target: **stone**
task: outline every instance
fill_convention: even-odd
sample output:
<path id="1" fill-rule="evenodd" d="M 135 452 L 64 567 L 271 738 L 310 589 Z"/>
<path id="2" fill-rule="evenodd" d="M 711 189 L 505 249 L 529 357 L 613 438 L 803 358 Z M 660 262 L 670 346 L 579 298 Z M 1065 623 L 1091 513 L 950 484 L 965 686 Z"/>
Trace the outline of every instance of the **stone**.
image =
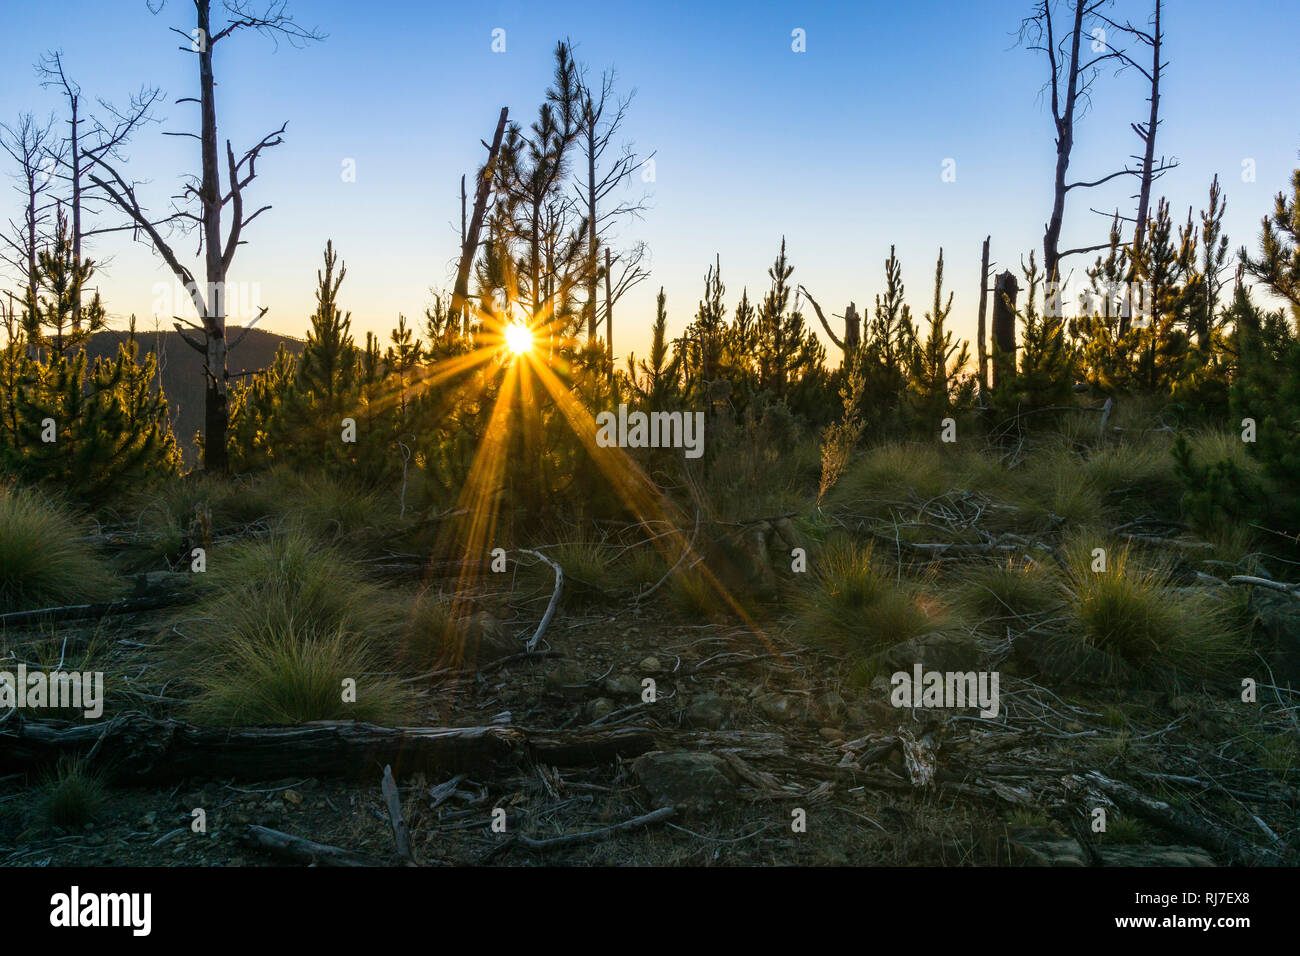
<path id="1" fill-rule="evenodd" d="M 756 700 L 756 704 L 761 713 L 770 720 L 777 722 L 783 722 L 790 719 L 793 715 L 793 708 L 790 699 L 780 694 L 762 694 Z"/>
<path id="2" fill-rule="evenodd" d="M 573 661 L 562 660 L 546 672 L 545 681 L 546 688 L 551 694 L 570 699 L 579 699 L 585 696 L 590 686 L 587 672 L 581 665 Z"/>
<path id="3" fill-rule="evenodd" d="M 1256 586 L 1251 594 L 1249 607 L 1254 619 L 1255 634 L 1274 678 L 1272 682 L 1280 686 L 1300 686 L 1300 599 L 1291 595 Z"/>
<path id="4" fill-rule="evenodd" d="M 844 699 L 838 692 L 828 691 L 817 696 L 814 702 L 814 712 L 821 718 L 829 722 L 837 721 L 845 714 L 846 704 Z"/>
<path id="5" fill-rule="evenodd" d="M 492 615 L 485 611 L 480 611 L 471 617 L 467 623 L 465 639 L 468 657 L 472 657 L 480 666 L 496 661 L 520 652 L 524 649 L 524 643 L 515 637 Z"/>
<path id="6" fill-rule="evenodd" d="M 612 698 L 626 698 L 639 697 L 641 692 L 640 682 L 633 676 L 614 676 L 606 679 L 603 685 L 604 691 Z"/>
<path id="7" fill-rule="evenodd" d="M 693 697 L 688 704 L 684 712 L 685 722 L 695 729 L 716 730 L 722 728 L 727 716 L 727 706 L 725 701 L 715 693 L 704 692 Z"/>
<path id="8" fill-rule="evenodd" d="M 980 670 L 980 649 L 978 643 L 968 635 L 959 633 L 933 632 L 897 644 L 880 654 L 880 660 L 884 667 L 886 680 L 893 673 L 901 671 L 911 674 L 916 664 L 920 663 L 925 671 L 963 672 Z"/>
<path id="9" fill-rule="evenodd" d="M 652 752 L 639 757 L 632 766 L 637 780 L 649 796 L 654 807 L 671 806 L 684 813 L 702 813 L 718 809 L 731 803 L 736 795 L 736 787 L 724 772 L 725 763 L 713 754 L 688 752 Z"/>
<path id="10" fill-rule="evenodd" d="M 1013 825 L 1008 827 L 1005 844 L 1012 865 L 1031 866 L 1083 867 L 1087 865 L 1083 852 L 1076 841 L 1043 827 Z M 1140 845 L 1106 846 L 1103 835 L 1095 844 L 1106 866 L 1197 867 L 1211 867 L 1215 865 L 1213 858 L 1205 851 L 1196 847 L 1169 845 Z"/>

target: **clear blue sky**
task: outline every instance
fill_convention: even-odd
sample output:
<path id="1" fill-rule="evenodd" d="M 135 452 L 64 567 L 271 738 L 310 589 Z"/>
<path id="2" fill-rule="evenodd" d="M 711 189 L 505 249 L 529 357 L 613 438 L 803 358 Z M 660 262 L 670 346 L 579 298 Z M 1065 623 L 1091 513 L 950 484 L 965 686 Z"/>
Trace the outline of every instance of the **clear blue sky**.
<path id="1" fill-rule="evenodd" d="M 326 239 L 332 238 L 349 267 L 342 295 L 359 339 L 368 328 L 386 335 L 400 311 L 420 317 L 431 287 L 450 288 L 458 244 L 459 178 L 479 165 L 501 105 L 521 122 L 531 120 L 550 77 L 552 49 L 566 35 L 593 71 L 616 65 L 623 90 L 637 89 L 625 131 L 641 152 L 657 151 L 650 210 L 624 234 L 650 244 L 653 277 L 619 305 L 617 351 L 645 350 L 655 290 L 665 286 L 673 332 L 690 320 L 708 263 L 720 252 L 730 309 L 745 285 L 756 299 L 784 234 L 797 280 L 834 313 L 854 298 L 861 311 L 881 289 L 882 262 L 896 243 L 914 313 L 929 307 L 935 255 L 944 248 L 958 334 L 973 333 L 980 243 L 989 232 L 999 269 L 1038 249 L 1049 210 L 1053 147 L 1041 58 L 1017 45 L 1015 33 L 1029 0 L 803 3 L 753 2 L 356 2 L 352 0 L 288 0 L 291 12 L 329 37 L 299 50 L 245 32 L 217 47 L 219 134 L 244 148 L 287 119 L 286 143 L 266 154 L 247 202 L 275 206 L 249 227 L 230 279 L 259 285 L 267 328 L 302 336 L 313 306 L 315 275 Z M 1159 150 L 1182 164 L 1157 184 L 1181 219 L 1191 203 L 1199 210 L 1215 172 L 1224 184 L 1232 249 L 1255 243 L 1260 221 L 1298 161 L 1300 94 L 1293 83 L 1296 6 L 1291 0 L 1168 0 L 1165 15 L 1169 58 Z M 61 108 L 56 96 L 40 89 L 31 66 L 44 50 L 58 48 L 86 95 L 120 102 L 143 83 L 165 89 L 164 123 L 136 136 L 128 166 L 153 208 L 162 211 L 182 172 L 196 168 L 197 142 L 161 133 L 196 128 L 196 107 L 173 102 L 198 90 L 195 64 L 168 26 L 193 26 L 188 0 L 170 0 L 156 17 L 142 0 L 42 0 L 7 5 L 0 22 L 0 119 Z M 1127 125 L 1146 116 L 1144 81 L 1133 71 L 1099 80 L 1093 109 L 1079 125 L 1072 174 L 1087 180 L 1111 171 L 1140 145 Z M 151 326 L 155 284 L 171 277 L 147 247 L 110 237 L 91 249 L 107 262 L 98 280 L 111 314 Z M 1108 224 L 1086 207 L 1132 211 L 1132 183 L 1121 179 L 1105 190 L 1075 191 L 1067 208 L 1066 246 L 1102 240 Z M 1148 0 L 1117 0 L 1118 16 L 1146 22 Z M 21 197 L 6 190 L 0 212 L 17 217 Z M 491 52 L 492 30 L 506 30 L 506 53 Z M 806 53 L 791 51 L 793 29 L 806 30 Z M 1256 182 L 1242 182 L 1242 161 L 1255 160 Z M 942 182 L 943 162 L 955 160 L 956 182 Z M 356 162 L 356 182 L 340 177 L 346 159 Z"/>

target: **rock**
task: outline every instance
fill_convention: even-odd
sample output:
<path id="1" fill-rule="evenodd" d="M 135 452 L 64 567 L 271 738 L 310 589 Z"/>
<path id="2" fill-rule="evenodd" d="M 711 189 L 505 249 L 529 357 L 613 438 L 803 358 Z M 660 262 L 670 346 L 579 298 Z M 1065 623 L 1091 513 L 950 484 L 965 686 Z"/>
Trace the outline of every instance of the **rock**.
<path id="1" fill-rule="evenodd" d="M 1086 863 L 1081 849 L 1074 840 L 1063 838 L 1053 832 L 1031 827 L 1013 826 L 1009 828 L 1006 845 L 1011 864 L 1019 866 L 1064 867 L 1084 867 Z"/>
<path id="2" fill-rule="evenodd" d="M 822 719 L 828 722 L 836 722 L 845 714 L 846 702 L 840 694 L 833 691 L 821 693 L 814 701 L 814 712 Z"/>
<path id="3" fill-rule="evenodd" d="M 552 694 L 569 699 L 579 699 L 587 695 L 590 685 L 586 670 L 578 662 L 562 660 L 546 673 L 545 680 L 546 690 Z"/>
<path id="4" fill-rule="evenodd" d="M 609 696 L 616 698 L 626 698 L 639 697 L 641 692 L 641 686 L 637 678 L 630 676 L 615 676 L 606 679 L 602 687 Z"/>
<path id="5" fill-rule="evenodd" d="M 614 702 L 608 698 L 602 697 L 591 702 L 588 709 L 590 719 L 595 720 L 601 719 L 616 710 L 616 706 Z"/>
<path id="6" fill-rule="evenodd" d="M 1249 608 L 1254 617 L 1255 635 L 1263 649 L 1263 654 L 1272 671 L 1275 683 L 1280 686 L 1300 686 L 1300 598 L 1256 586 L 1251 594 Z"/>
<path id="7" fill-rule="evenodd" d="M 1087 866 L 1084 854 L 1076 841 L 1062 836 L 1051 830 L 1040 827 L 1013 825 L 1008 828 L 1005 846 L 1012 864 L 1026 866 Z M 1205 851 L 1197 847 L 1136 845 L 1120 846 L 1105 846 L 1104 838 L 1095 844 L 1106 866 L 1154 866 L 1206 867 L 1215 865 L 1213 858 Z"/>
<path id="8" fill-rule="evenodd" d="M 880 660 L 887 673 L 883 674 L 887 681 L 892 673 L 902 671 L 911 674 L 916 664 L 920 663 L 925 671 L 935 670 L 943 672 L 962 672 L 978 670 L 980 665 L 980 648 L 976 641 L 968 635 L 959 633 L 934 632 L 901 642 L 881 653 Z"/>
<path id="9" fill-rule="evenodd" d="M 727 717 L 727 706 L 725 701 L 715 693 L 704 692 L 695 696 L 691 699 L 684 712 L 685 722 L 695 729 L 716 730 L 721 728 Z"/>
<path id="10" fill-rule="evenodd" d="M 495 617 L 485 611 L 480 611 L 471 617 L 467 623 L 465 638 L 468 658 L 471 658 L 481 666 L 521 652 L 524 648 L 523 642 L 514 637 Z"/>
<path id="11" fill-rule="evenodd" d="M 659 672 L 661 668 L 661 664 L 655 656 L 651 655 L 639 662 L 638 669 L 644 674 L 654 674 Z"/>
<path id="12" fill-rule="evenodd" d="M 850 728 L 856 731 L 875 725 L 879 720 L 870 707 L 857 704 L 852 704 L 845 707 L 843 718 L 843 723 L 846 728 Z M 892 712 L 886 715 L 884 719 L 893 719 Z"/>
<path id="13" fill-rule="evenodd" d="M 1135 682 L 1137 674 L 1131 666 L 1117 656 L 1098 649 L 1073 636 L 1029 631 L 1018 636 L 1013 644 L 1013 656 L 1017 665 L 1059 684 L 1077 684 L 1099 686 L 1129 685 Z"/>
<path id="14" fill-rule="evenodd" d="M 717 809 L 730 803 L 736 796 L 736 787 L 723 771 L 725 765 L 721 759 L 711 754 L 688 752 L 651 752 L 640 757 L 633 763 L 633 771 L 638 781 L 650 797 L 653 807 L 672 806 L 685 813 L 701 813 Z"/>
<path id="15" fill-rule="evenodd" d="M 793 709 L 790 699 L 782 695 L 765 693 L 756 698 L 756 704 L 761 713 L 770 720 L 777 722 L 785 722 L 793 717 Z"/>
<path id="16" fill-rule="evenodd" d="M 1211 867 L 1216 865 L 1212 857 L 1203 849 L 1196 847 L 1171 845 L 1167 846 L 1153 846 L 1103 847 L 1099 850 L 1107 866 L 1150 866 Z"/>

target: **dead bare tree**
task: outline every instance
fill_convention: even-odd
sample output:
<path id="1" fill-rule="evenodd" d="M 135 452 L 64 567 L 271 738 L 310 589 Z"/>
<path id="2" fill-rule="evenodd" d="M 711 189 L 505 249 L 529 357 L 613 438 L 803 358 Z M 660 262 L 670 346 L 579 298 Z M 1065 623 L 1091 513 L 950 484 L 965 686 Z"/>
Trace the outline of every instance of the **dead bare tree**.
<path id="1" fill-rule="evenodd" d="M 583 206 L 588 224 L 587 237 L 586 299 L 583 304 L 588 341 L 593 340 L 598 334 L 598 308 L 597 291 L 601 273 L 599 266 L 600 249 L 617 221 L 625 217 L 637 217 L 645 209 L 645 197 L 621 201 L 608 208 L 604 207 L 605 200 L 618 188 L 629 183 L 633 173 L 646 161 L 638 157 L 629 143 L 621 144 L 618 153 L 606 167 L 603 162 L 623 124 L 630 104 L 635 95 L 635 88 L 622 98 L 615 98 L 616 71 L 610 69 L 601 73 L 598 89 L 587 83 L 584 70 L 579 83 L 578 138 L 582 156 L 585 179 L 580 178 L 573 185 Z"/>
<path id="2" fill-rule="evenodd" d="M 9 221 L 7 229 L 0 233 L 3 245 L 0 249 L 0 258 L 22 276 L 29 290 L 34 290 L 37 283 L 37 253 L 44 236 L 44 228 L 55 202 L 49 194 L 53 183 L 51 154 L 56 138 L 53 131 L 53 117 L 43 123 L 37 120 L 34 114 L 29 112 L 20 115 L 14 125 L 0 124 L 0 146 L 18 166 L 14 175 L 18 182 L 17 188 L 24 198 L 22 222 Z"/>
<path id="3" fill-rule="evenodd" d="M 1105 38 L 1105 27 L 1116 25 L 1099 12 L 1113 0 L 1038 0 L 1031 15 L 1021 21 L 1020 36 L 1028 49 L 1042 53 L 1047 58 L 1049 69 L 1049 106 L 1056 133 L 1052 211 L 1044 229 L 1044 268 L 1046 280 L 1045 294 L 1051 298 L 1060 281 L 1060 261 L 1068 256 L 1096 251 L 1108 246 L 1108 242 L 1061 251 L 1059 247 L 1067 194 L 1076 189 L 1097 187 L 1122 176 L 1153 176 L 1164 167 L 1136 168 L 1126 167 L 1091 181 L 1068 182 L 1068 170 L 1074 145 L 1076 124 L 1089 103 L 1092 87 L 1104 63 L 1120 69 L 1132 65 L 1147 72 L 1123 50 Z M 1068 25 L 1062 34 L 1053 15 L 1061 5 L 1068 15 Z M 1083 49 L 1084 38 L 1089 37 L 1087 50 Z"/>
<path id="4" fill-rule="evenodd" d="M 224 473 L 228 467 L 226 440 L 229 419 L 227 353 L 234 344 L 226 341 L 226 282 L 236 250 L 243 242 L 243 229 L 272 206 L 266 204 L 247 214 L 244 207 L 244 191 L 256 177 L 256 164 L 264 150 L 280 144 L 287 124 L 268 134 L 237 158 L 229 139 L 226 143 L 226 186 L 223 190 L 217 131 L 213 53 L 217 45 L 241 30 L 252 30 L 294 46 L 324 37 L 299 25 L 285 10 L 285 0 L 219 0 L 228 22 L 214 31 L 212 23 L 212 0 L 193 0 L 196 14 L 194 30 L 171 28 L 188 42 L 179 49 L 197 56 L 200 96 L 178 99 L 200 105 L 200 131 L 171 134 L 195 138 L 200 142 L 201 175 L 191 179 L 176 200 L 183 204 L 197 203 L 198 212 L 178 207 L 173 218 L 198 228 L 207 286 L 201 287 L 160 232 L 159 224 L 146 213 L 137 196 L 136 188 L 104 154 L 81 153 L 98 171 L 89 177 L 147 238 L 188 292 L 202 324 L 189 326 L 202 335 L 200 340 L 187 335 L 178 319 L 176 326 L 184 341 L 205 356 L 205 395 L 204 470 Z M 231 210 L 230 225 L 223 236 L 222 214 L 228 204 Z M 149 3 L 152 13 L 161 12 L 166 0 Z"/>
<path id="5" fill-rule="evenodd" d="M 502 107 L 491 145 L 483 143 L 488 150 L 488 158 L 476 177 L 476 187 L 473 211 L 467 226 L 465 219 L 465 184 L 462 176 L 462 245 L 456 280 L 453 289 L 450 310 L 451 322 L 466 322 L 464 314 L 468 300 L 468 286 L 471 269 L 480 244 L 480 236 L 490 195 L 493 189 L 498 159 L 508 118 L 508 107 Z"/>
<path id="6" fill-rule="evenodd" d="M 86 189 L 86 171 L 90 163 L 83 154 L 121 158 L 119 150 L 137 128 L 154 120 L 151 110 L 162 94 L 158 88 L 143 88 L 131 98 L 127 110 L 119 111 L 102 99 L 97 102 L 111 118 L 107 124 L 96 117 L 85 115 L 80 87 L 65 72 L 62 51 L 52 51 L 42 56 L 36 67 L 45 88 L 57 88 L 67 103 L 69 133 L 63 138 L 63 148 L 50 151 L 55 177 L 66 182 L 68 203 L 71 213 L 71 238 L 74 261 L 79 264 L 83 258 L 83 239 L 90 235 L 136 228 L 133 224 L 87 229 L 82 212 L 104 197 Z M 84 137 L 80 126 L 90 123 Z M 80 287 L 74 293 L 80 303 Z"/>
<path id="7" fill-rule="evenodd" d="M 978 392 L 981 405 L 985 404 L 986 391 L 988 386 L 987 369 L 988 356 L 986 326 L 987 300 L 990 262 L 989 253 L 991 236 L 986 236 L 982 246 L 981 275 L 978 305 L 977 334 L 977 348 L 979 375 L 978 382 Z"/>

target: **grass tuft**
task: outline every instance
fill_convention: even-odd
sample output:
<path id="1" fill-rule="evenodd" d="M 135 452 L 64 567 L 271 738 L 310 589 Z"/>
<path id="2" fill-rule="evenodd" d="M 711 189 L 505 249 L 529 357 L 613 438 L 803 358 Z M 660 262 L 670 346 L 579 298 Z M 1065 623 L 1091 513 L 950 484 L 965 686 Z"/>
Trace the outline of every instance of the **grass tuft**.
<path id="1" fill-rule="evenodd" d="M 42 807 L 45 820 L 49 825 L 66 829 L 79 829 L 91 822 L 102 807 L 106 796 L 106 788 L 98 777 L 86 769 L 83 760 L 65 757 L 60 759 L 55 770 L 43 778 L 40 787 L 43 792 Z"/>
<path id="2" fill-rule="evenodd" d="M 949 622 L 950 612 L 914 581 L 898 579 L 878 561 L 871 546 L 862 547 L 841 541 L 833 543 L 813 561 L 810 585 L 798 594 L 796 600 L 803 632 L 837 650 L 859 655 L 870 654 L 902 642 L 943 628 Z"/>
<path id="3" fill-rule="evenodd" d="M 1064 570 L 1067 599 L 1083 640 L 1092 646 L 1117 655 L 1134 665 L 1161 664 L 1186 673 L 1209 676 L 1219 671 L 1237 657 L 1242 646 L 1226 605 L 1199 591 L 1174 587 L 1170 583 L 1170 569 L 1164 561 L 1144 566 L 1132 547 L 1078 538 L 1067 547 Z M 1095 571 L 1094 547 L 1105 548 L 1105 571 Z"/>
<path id="4" fill-rule="evenodd" d="M 315 720 L 358 720 L 381 724 L 399 723 L 408 710 L 409 697 L 400 684 L 390 678 L 374 676 L 375 661 L 364 642 L 340 629 L 322 632 L 272 622 L 256 636 L 240 636 L 229 642 L 220 665 L 202 669 L 193 679 L 199 694 L 188 708 L 190 716 L 199 723 L 222 726 L 295 724 Z M 355 700 L 345 700 L 345 681 L 355 682 Z"/>
<path id="5" fill-rule="evenodd" d="M 75 540 L 80 533 L 67 513 L 45 497 L 31 490 L 0 487 L 0 613 L 70 604 L 91 603 L 111 599 L 119 589 L 105 564 L 90 547 Z"/>

